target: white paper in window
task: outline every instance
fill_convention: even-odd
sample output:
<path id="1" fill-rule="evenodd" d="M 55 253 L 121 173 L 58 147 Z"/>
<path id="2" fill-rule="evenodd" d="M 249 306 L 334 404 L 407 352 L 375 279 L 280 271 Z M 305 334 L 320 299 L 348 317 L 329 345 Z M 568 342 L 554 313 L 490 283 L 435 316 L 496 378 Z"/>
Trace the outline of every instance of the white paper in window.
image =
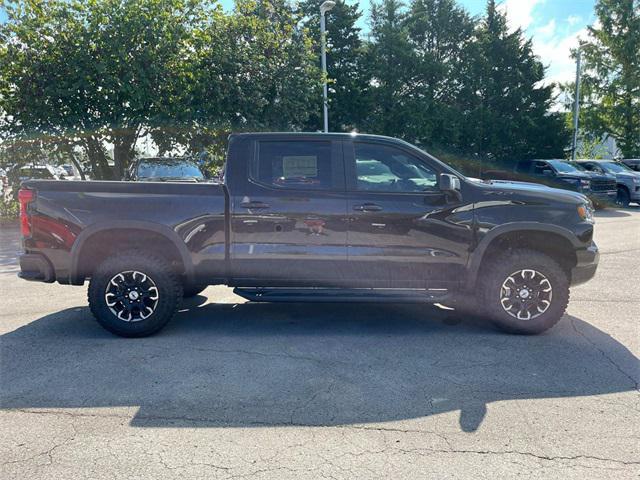
<path id="1" fill-rule="evenodd" d="M 317 157 L 310 155 L 308 156 L 283 156 L 282 162 L 283 178 L 293 178 L 297 177 L 310 178 L 317 178 L 318 174 L 317 163 Z"/>

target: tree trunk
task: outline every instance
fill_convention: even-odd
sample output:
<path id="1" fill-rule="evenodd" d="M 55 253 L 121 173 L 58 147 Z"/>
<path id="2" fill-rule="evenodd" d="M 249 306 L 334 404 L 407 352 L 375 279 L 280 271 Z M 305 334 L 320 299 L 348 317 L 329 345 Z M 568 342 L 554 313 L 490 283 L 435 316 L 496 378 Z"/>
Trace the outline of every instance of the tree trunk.
<path id="1" fill-rule="evenodd" d="M 91 136 L 86 139 L 85 147 L 92 169 L 93 174 L 95 178 L 108 180 L 113 178 L 109 168 L 107 157 L 101 140 L 95 137 Z"/>
<path id="2" fill-rule="evenodd" d="M 74 165 L 78 171 L 82 180 L 86 180 L 86 176 L 84 171 L 81 165 L 76 158 L 73 149 L 73 145 L 70 143 L 66 143 L 61 146 L 63 151 L 67 157 Z"/>
<path id="3" fill-rule="evenodd" d="M 127 129 L 120 129 L 114 131 L 112 135 L 114 146 L 114 162 L 116 179 L 120 180 L 124 178 L 124 174 L 135 154 L 135 146 L 137 135 L 135 130 Z"/>

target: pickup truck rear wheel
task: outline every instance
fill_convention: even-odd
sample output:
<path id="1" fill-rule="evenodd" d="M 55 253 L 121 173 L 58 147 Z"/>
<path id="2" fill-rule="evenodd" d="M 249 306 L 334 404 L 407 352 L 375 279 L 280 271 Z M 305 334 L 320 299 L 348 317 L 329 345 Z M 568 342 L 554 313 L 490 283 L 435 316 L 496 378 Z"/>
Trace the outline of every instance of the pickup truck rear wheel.
<path id="1" fill-rule="evenodd" d="M 152 335 L 164 327 L 174 315 L 182 300 L 182 285 L 167 263 L 154 255 L 138 251 L 130 251 L 117 254 L 106 259 L 95 271 L 89 284 L 88 297 L 90 308 L 97 321 L 107 330 L 117 335 L 125 337 L 142 337 Z"/>
<path id="2" fill-rule="evenodd" d="M 495 258 L 482 275 L 480 303 L 489 319 L 502 329 L 511 333 L 526 334 L 537 334 L 552 328 L 562 317 L 569 301 L 569 281 L 565 272 L 552 258 L 542 253 L 532 250 L 518 249 Z"/>

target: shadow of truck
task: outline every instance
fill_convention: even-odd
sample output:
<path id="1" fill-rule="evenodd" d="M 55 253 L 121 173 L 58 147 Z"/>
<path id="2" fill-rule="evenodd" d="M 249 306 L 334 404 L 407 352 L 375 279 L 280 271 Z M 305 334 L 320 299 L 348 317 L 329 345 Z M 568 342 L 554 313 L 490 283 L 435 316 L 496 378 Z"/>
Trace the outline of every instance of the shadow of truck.
<path id="1" fill-rule="evenodd" d="M 558 327 L 541 336 L 523 337 L 500 334 L 464 318 L 451 322 L 442 310 L 418 305 L 234 304 L 209 304 L 200 307 L 196 298 L 160 336 L 135 340 L 118 339 L 103 331 L 92 319 L 86 308 L 70 309 L 48 315 L 1 337 L 2 407 L 10 409 L 31 409 L 139 406 L 131 425 L 143 427 L 181 427 L 360 424 L 421 417 L 459 410 L 462 430 L 473 431 L 481 424 L 488 403 L 502 400 L 584 396 L 636 390 L 639 360 L 612 337 L 575 317 L 565 317 Z"/>

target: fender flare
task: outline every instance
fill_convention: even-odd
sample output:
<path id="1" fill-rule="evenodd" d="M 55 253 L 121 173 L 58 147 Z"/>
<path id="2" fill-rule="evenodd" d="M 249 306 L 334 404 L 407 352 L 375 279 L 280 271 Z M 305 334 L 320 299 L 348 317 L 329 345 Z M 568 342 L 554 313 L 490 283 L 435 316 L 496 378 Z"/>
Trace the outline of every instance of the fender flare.
<path id="1" fill-rule="evenodd" d="M 513 222 L 498 226 L 490 230 L 481 240 L 470 254 L 467 270 L 466 289 L 473 289 L 476 283 L 482 261 L 487 250 L 492 242 L 501 235 L 514 232 L 529 232 L 546 233 L 558 235 L 565 239 L 576 249 L 580 248 L 581 244 L 572 232 L 565 228 L 555 225 L 536 222 Z"/>
<path id="2" fill-rule="evenodd" d="M 194 275 L 194 269 L 190 254 L 185 243 L 180 238 L 175 231 L 165 225 L 151 222 L 132 220 L 111 220 L 106 223 L 99 223 L 93 224 L 83 230 L 77 238 L 73 245 L 70 253 L 71 257 L 70 273 L 69 278 L 71 284 L 81 285 L 85 279 L 79 276 L 79 261 L 82 250 L 87 240 L 94 235 L 116 229 L 135 229 L 148 231 L 162 235 L 176 247 L 178 251 L 185 269 L 185 274 L 188 280 L 192 280 Z"/>

